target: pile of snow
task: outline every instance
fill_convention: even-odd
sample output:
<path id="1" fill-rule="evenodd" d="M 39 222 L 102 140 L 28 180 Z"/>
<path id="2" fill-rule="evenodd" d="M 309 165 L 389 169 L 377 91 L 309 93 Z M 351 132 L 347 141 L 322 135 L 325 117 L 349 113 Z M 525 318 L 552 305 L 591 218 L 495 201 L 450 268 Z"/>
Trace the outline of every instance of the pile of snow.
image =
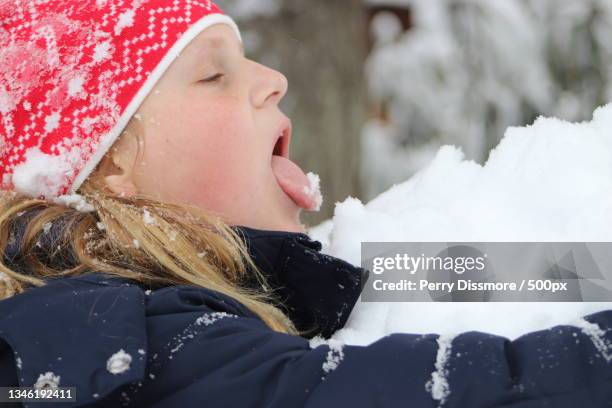
<path id="1" fill-rule="evenodd" d="M 401 142 L 396 127 L 380 121 L 373 119 L 365 124 L 362 130 L 361 141 L 362 150 L 360 179 L 363 183 L 362 197 L 367 200 L 371 199 L 383 192 L 390 186 L 408 179 L 429 163 L 438 151 L 440 145 L 435 141 L 405 148 L 400 146 Z"/>
<path id="2" fill-rule="evenodd" d="M 336 204 L 333 219 L 310 230 L 309 235 L 323 243 L 323 252 L 342 258 L 356 265 L 360 264 L 360 242 L 365 241 L 406 241 L 477 242 L 506 241 L 579 242 L 612 241 L 612 103 L 595 111 L 592 122 L 571 123 L 552 118 L 539 118 L 532 126 L 509 128 L 500 144 L 494 149 L 485 165 L 466 160 L 461 150 L 452 146 L 443 146 L 429 165 L 407 181 L 392 188 L 365 205 L 353 197 Z M 586 314 L 612 308 L 612 303 L 364 303 L 358 302 L 345 328 L 333 336 L 349 344 L 368 344 L 385 335 L 396 332 L 456 334 L 464 331 L 477 330 L 515 338 L 527 332 L 546 328 L 559 324 L 570 324 Z"/>

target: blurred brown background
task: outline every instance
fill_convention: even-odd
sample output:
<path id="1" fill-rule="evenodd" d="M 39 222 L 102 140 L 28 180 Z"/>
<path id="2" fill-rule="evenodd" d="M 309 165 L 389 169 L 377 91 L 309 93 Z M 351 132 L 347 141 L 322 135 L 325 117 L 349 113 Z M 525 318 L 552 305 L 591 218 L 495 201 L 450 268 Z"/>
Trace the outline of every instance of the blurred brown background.
<path id="1" fill-rule="evenodd" d="M 359 170 L 360 166 L 360 131 L 365 120 L 366 100 L 363 69 L 367 52 L 365 12 L 360 0 L 329 1 L 325 0 L 288 0 L 280 2 L 279 8 L 266 13 L 266 7 L 255 4 L 253 10 L 232 12 L 236 8 L 241 7 L 233 2 L 219 2 L 220 6 L 236 19 L 243 33 L 248 57 L 280 71 L 288 77 L 289 91 L 280 108 L 293 120 L 293 132 L 291 157 L 305 172 L 312 171 L 320 176 L 324 201 L 319 213 L 303 213 L 303 221 L 309 226 L 331 217 L 334 204 L 350 195 L 360 196 Z"/>

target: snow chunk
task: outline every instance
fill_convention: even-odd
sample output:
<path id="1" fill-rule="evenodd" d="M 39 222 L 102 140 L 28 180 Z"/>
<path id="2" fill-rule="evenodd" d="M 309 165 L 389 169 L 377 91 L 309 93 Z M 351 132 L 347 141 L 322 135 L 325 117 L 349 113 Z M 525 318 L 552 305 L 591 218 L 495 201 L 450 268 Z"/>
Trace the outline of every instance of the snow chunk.
<path id="1" fill-rule="evenodd" d="M 157 225 L 157 222 L 147 209 L 143 209 L 143 219 L 145 224 L 150 225 Z"/>
<path id="2" fill-rule="evenodd" d="M 140 247 L 140 244 L 138 240 L 136 239 L 134 239 L 133 242 L 134 247 L 137 249 L 141 248 Z"/>
<path id="3" fill-rule="evenodd" d="M 78 194 L 72 194 L 68 195 L 62 195 L 52 200 L 57 203 L 68 207 L 73 208 L 81 212 L 92 212 L 96 209 L 91 204 L 87 202 L 83 196 Z"/>
<path id="4" fill-rule="evenodd" d="M 184 328 L 182 332 L 174 336 L 166 345 L 163 349 L 168 350 L 168 358 L 173 360 L 173 355 L 181 350 L 184 345 L 189 341 L 194 339 L 200 330 L 202 325 L 207 326 L 211 325 L 220 320 L 226 318 L 236 318 L 239 316 L 224 312 L 213 312 L 209 313 L 206 313 Z M 153 360 L 157 359 L 157 354 L 153 355 Z"/>
<path id="5" fill-rule="evenodd" d="M 15 190 L 21 193 L 34 197 L 42 195 L 48 198 L 54 197 L 58 195 L 63 186 L 74 173 L 74 165 L 80 158 L 80 150 L 76 148 L 58 155 L 49 154 L 43 153 L 38 147 L 32 147 L 25 152 L 25 160 L 14 168 L 12 178 L 12 182 Z"/>
<path id="6" fill-rule="evenodd" d="M 436 371 L 432 372 L 431 376 L 431 380 L 426 383 L 425 387 L 427 391 L 431 393 L 433 399 L 440 401 L 440 406 L 442 406 L 450 393 L 450 390 L 447 377 L 448 375 L 448 371 L 447 367 L 449 358 L 451 354 L 452 344 L 454 336 L 448 335 L 442 335 L 437 338 L 438 350 L 436 358 L 435 367 Z"/>
<path id="7" fill-rule="evenodd" d="M 310 348 L 314 349 L 320 346 L 327 345 L 329 348 L 326 359 L 323 363 L 322 367 L 323 371 L 327 374 L 332 371 L 336 369 L 343 360 L 344 356 L 343 348 L 345 344 L 343 341 L 334 338 L 326 339 L 319 335 L 317 335 L 309 340 L 309 344 Z M 323 376 L 322 379 L 326 379 Z"/>
<path id="8" fill-rule="evenodd" d="M 43 374 L 40 374 L 36 382 L 33 386 L 36 389 L 55 389 L 59 387 L 60 381 L 60 376 L 56 375 L 52 372 L 47 372 Z"/>
<path id="9" fill-rule="evenodd" d="M 582 332 L 590 338 L 594 345 L 601 355 L 608 363 L 612 362 L 612 345 L 605 337 L 606 331 L 600 328 L 596 323 L 592 323 L 583 318 L 576 320 L 573 325 L 581 329 Z"/>
<path id="10" fill-rule="evenodd" d="M 130 369 L 130 364 L 133 358 L 121 348 L 117 353 L 113 354 L 107 361 L 107 371 L 114 375 L 123 373 Z"/>
<path id="11" fill-rule="evenodd" d="M 5 273 L 0 271 L 0 281 L 5 282 L 10 282 L 10 280 L 9 276 Z"/>
<path id="12" fill-rule="evenodd" d="M 344 343 L 337 340 L 330 339 L 327 343 L 329 346 L 329 350 L 326 357 L 326 361 L 323 363 L 322 368 L 325 373 L 329 373 L 337 368 L 344 358 L 344 353 L 343 351 Z"/>
<path id="13" fill-rule="evenodd" d="M 314 349 L 322 345 L 327 345 L 329 340 L 327 340 L 320 335 L 316 335 L 309 340 L 309 346 L 313 349 Z"/>
<path id="14" fill-rule="evenodd" d="M 305 186 L 303 191 L 310 197 L 315 200 L 315 206 L 314 211 L 319 211 L 323 201 L 322 195 L 320 189 L 320 177 L 316 174 L 312 172 L 308 172 L 306 175 L 309 181 L 310 186 Z"/>
<path id="15" fill-rule="evenodd" d="M 175 353 L 181 349 L 184 345 L 184 343 L 178 343 L 174 348 L 170 350 L 170 353 Z"/>
<path id="16" fill-rule="evenodd" d="M 225 312 L 214 312 L 210 313 L 207 313 L 195 320 L 195 324 L 199 326 L 203 324 L 207 326 L 212 324 L 221 319 L 226 318 L 235 318 L 238 316 Z"/>

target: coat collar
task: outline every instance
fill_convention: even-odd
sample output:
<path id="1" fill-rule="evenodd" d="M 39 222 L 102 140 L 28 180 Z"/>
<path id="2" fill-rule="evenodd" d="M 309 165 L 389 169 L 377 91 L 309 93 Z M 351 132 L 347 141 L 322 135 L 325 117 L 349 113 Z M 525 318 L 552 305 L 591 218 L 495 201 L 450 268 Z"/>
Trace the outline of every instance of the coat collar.
<path id="1" fill-rule="evenodd" d="M 242 226 L 232 227 L 243 239 L 256 266 L 264 274 L 285 311 L 300 331 L 311 331 L 304 337 L 312 337 L 315 333 L 327 338 L 344 326 L 362 290 L 369 273 L 366 269 L 354 266 L 338 258 L 321 253 L 322 246 L 320 242 L 313 240 L 306 234 L 290 232 L 260 230 Z"/>

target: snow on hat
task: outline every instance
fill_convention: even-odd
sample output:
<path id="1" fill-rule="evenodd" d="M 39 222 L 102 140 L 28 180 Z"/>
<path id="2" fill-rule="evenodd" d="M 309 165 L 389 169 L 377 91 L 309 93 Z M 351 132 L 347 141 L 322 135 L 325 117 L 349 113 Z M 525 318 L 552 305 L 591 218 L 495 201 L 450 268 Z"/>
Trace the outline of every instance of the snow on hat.
<path id="1" fill-rule="evenodd" d="M 240 32 L 234 21 L 210 0 L 51 0 L 43 1 L 21 0 L 0 0 L 0 184 L 2 189 L 17 191 L 31 196 L 53 199 L 74 193 L 93 170 L 115 141 L 152 88 L 177 56 L 200 32 L 215 24 L 222 23 L 229 25 L 241 41 Z"/>

